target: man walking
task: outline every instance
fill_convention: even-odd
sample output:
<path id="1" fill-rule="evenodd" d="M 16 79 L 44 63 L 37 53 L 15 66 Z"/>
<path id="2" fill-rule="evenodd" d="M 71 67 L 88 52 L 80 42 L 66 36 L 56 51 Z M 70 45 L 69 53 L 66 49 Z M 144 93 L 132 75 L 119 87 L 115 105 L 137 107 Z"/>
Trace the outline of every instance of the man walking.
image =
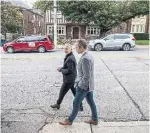
<path id="1" fill-rule="evenodd" d="M 78 64 L 78 75 L 77 82 L 76 93 L 75 98 L 73 104 L 73 109 L 71 115 L 65 120 L 61 122 L 59 122 L 59 124 L 64 125 L 72 125 L 72 124 L 78 113 L 78 112 L 80 105 L 84 98 L 86 98 L 87 101 L 90 106 L 92 114 L 92 120 L 91 118 L 88 122 L 87 120 L 86 123 L 91 124 L 97 125 L 98 124 L 98 120 L 97 111 L 95 103 L 93 99 L 94 81 L 94 61 L 91 55 L 86 51 L 87 47 L 87 44 L 85 40 L 79 40 L 77 41 L 76 50 L 78 54 L 82 54 L 82 56 Z"/>
<path id="2" fill-rule="evenodd" d="M 74 87 L 75 80 L 77 75 L 76 65 L 76 63 L 77 65 L 76 60 L 72 52 L 71 46 L 72 45 L 68 44 L 65 46 L 65 50 L 66 56 L 64 60 L 64 64 L 62 68 L 58 68 L 57 70 L 63 74 L 63 83 L 59 93 L 59 97 L 56 104 L 52 105 L 51 104 L 51 108 L 55 108 L 60 109 L 60 104 L 61 104 L 64 97 L 69 90 L 70 88 L 72 92 L 75 97 L 76 91 Z M 83 111 L 82 102 L 80 106 L 80 111 Z"/>

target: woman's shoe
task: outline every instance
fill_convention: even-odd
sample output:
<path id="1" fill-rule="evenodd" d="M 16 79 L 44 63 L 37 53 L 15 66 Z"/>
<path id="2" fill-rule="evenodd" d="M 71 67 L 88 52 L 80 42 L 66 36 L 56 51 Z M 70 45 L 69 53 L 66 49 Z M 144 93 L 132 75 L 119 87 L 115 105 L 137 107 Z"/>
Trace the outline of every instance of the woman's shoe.
<path id="1" fill-rule="evenodd" d="M 89 121 L 85 121 L 85 123 L 96 125 L 98 125 L 98 121 L 88 120 Z"/>
<path id="2" fill-rule="evenodd" d="M 61 122 L 58 123 L 61 125 L 72 125 L 71 121 L 70 123 L 67 119 Z"/>
<path id="3" fill-rule="evenodd" d="M 50 106 L 51 108 L 55 108 L 60 109 L 60 105 L 56 104 Z"/>

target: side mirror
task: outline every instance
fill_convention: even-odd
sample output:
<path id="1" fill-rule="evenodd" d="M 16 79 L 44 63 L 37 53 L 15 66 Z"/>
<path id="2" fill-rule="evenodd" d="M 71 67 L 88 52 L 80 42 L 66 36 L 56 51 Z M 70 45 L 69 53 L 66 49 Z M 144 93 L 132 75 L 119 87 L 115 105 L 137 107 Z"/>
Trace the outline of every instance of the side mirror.
<path id="1" fill-rule="evenodd" d="M 106 38 L 103 40 L 107 41 L 105 40 L 110 40 Z"/>

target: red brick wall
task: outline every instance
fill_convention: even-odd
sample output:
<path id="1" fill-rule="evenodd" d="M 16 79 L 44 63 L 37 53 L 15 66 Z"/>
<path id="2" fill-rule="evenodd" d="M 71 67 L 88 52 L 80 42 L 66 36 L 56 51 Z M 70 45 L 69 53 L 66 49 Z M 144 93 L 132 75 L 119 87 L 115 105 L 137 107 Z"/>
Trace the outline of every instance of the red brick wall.
<path id="1" fill-rule="evenodd" d="M 44 34 L 44 17 L 41 16 L 30 11 L 26 10 L 22 12 L 23 16 L 24 24 L 23 22 L 24 31 L 24 35 L 37 34 Z M 36 29 L 36 33 L 34 33 L 34 27 Z M 35 15 L 35 19 L 34 19 L 34 15 Z M 39 26 L 39 22 L 40 20 L 40 24 Z M 32 20 L 36 20 L 34 21 Z"/>

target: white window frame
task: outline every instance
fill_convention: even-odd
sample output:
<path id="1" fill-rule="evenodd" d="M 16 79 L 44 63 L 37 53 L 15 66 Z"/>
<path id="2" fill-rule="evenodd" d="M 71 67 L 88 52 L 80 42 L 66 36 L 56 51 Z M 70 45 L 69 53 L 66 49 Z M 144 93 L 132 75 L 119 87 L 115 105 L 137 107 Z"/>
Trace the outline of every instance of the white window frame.
<path id="1" fill-rule="evenodd" d="M 57 35 L 66 35 L 66 26 L 64 25 L 58 25 L 57 28 Z M 48 25 L 47 28 L 47 34 L 52 35 L 53 34 L 52 31 L 54 26 L 52 25 Z M 61 33 L 59 33 L 59 30 L 61 30 Z M 62 31 L 63 31 L 63 32 L 62 33 Z"/>
<path id="2" fill-rule="evenodd" d="M 36 28 L 34 26 L 34 34 L 36 34 Z"/>
<path id="3" fill-rule="evenodd" d="M 95 36 L 99 36 L 100 32 L 100 28 L 96 26 L 86 26 L 86 35 Z M 91 30 L 93 30 L 93 34 L 91 34 Z M 90 29 L 90 35 L 88 32 Z M 94 33 L 94 28 L 95 30 L 96 33 Z"/>
<path id="4" fill-rule="evenodd" d="M 136 25 L 136 33 L 139 33 L 140 25 Z"/>
<path id="5" fill-rule="evenodd" d="M 137 25 L 132 25 L 131 32 L 132 33 L 144 33 L 145 31 L 145 25 L 141 24 L 142 25 L 138 24 Z M 134 26 L 134 30 L 133 31 L 133 26 Z M 137 28 L 138 26 L 138 30 Z"/>
<path id="6" fill-rule="evenodd" d="M 136 32 L 135 31 L 136 26 L 134 25 L 132 25 L 131 32 L 132 33 Z"/>

